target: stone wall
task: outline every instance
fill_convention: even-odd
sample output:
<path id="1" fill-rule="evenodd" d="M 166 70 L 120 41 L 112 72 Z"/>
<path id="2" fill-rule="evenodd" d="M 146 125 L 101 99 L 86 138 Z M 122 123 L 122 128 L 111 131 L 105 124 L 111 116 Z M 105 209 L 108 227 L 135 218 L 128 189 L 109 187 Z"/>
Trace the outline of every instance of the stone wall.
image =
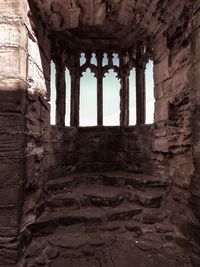
<path id="1" fill-rule="evenodd" d="M 199 211 L 199 202 L 193 202 L 191 206 L 191 191 L 197 192 L 197 176 L 193 176 L 198 173 L 197 159 L 199 159 L 197 150 L 194 141 L 198 140 L 196 132 L 198 127 L 198 123 L 194 123 L 194 117 L 198 116 L 198 108 L 195 107 L 194 98 L 194 92 L 191 80 L 191 73 L 193 73 L 195 64 L 192 50 L 194 39 L 198 38 L 196 34 L 193 40 L 190 38 L 193 33 L 193 19 L 199 7 L 197 2 L 195 7 L 194 3 L 188 2 L 185 7 L 178 21 L 174 22 L 162 35 L 157 36 L 154 42 L 154 65 L 155 97 L 156 101 L 155 106 L 155 121 L 152 142 L 152 158 L 154 162 L 155 173 L 159 176 L 161 180 L 169 179 L 171 184 L 171 188 L 168 194 L 168 199 L 164 208 L 170 207 L 171 212 L 170 221 L 177 226 L 183 237 L 181 246 L 185 246 L 185 241 L 192 236 L 196 238 L 198 223 L 193 213 L 196 208 L 196 215 Z"/>
<path id="2" fill-rule="evenodd" d="M 155 106 L 155 116 L 154 137 L 152 141 L 152 150 L 157 172 L 161 177 L 164 176 L 170 177 L 176 185 L 182 187 L 180 188 L 188 187 L 190 183 L 190 179 L 194 169 L 192 157 L 191 118 L 191 99 L 190 94 L 191 90 L 191 86 L 189 82 L 189 74 L 191 63 L 190 53 L 191 49 L 191 44 L 189 38 L 191 31 L 191 23 L 192 9 L 190 5 L 185 7 L 180 19 L 180 20 L 171 25 L 166 32 L 155 40 L 154 53 L 154 59 L 155 65 L 154 70 L 155 92 L 155 97 L 156 101 Z"/>
<path id="3" fill-rule="evenodd" d="M 45 166 L 47 166 L 45 178 L 50 179 L 65 175 L 67 173 L 73 171 L 93 171 L 124 170 L 142 173 L 150 173 L 151 169 L 150 150 L 150 125 L 147 125 L 139 127 L 81 127 L 77 128 L 67 127 L 61 127 L 51 126 L 51 139 L 50 146 L 48 146 L 48 152 L 45 157 Z"/>
<path id="4" fill-rule="evenodd" d="M 193 102 L 192 111 L 192 125 L 193 147 L 193 160 L 195 169 L 192 178 L 190 189 L 192 193 L 192 197 L 191 204 L 196 215 L 200 220 L 200 163 L 199 165 L 200 159 L 200 13 L 198 8 L 193 17 L 192 29 L 191 38 L 191 58 L 192 62 L 191 67 L 189 78 L 190 82 L 191 94 L 192 104 Z M 200 7 L 200 1 L 197 1 L 195 6 Z"/>
<path id="5" fill-rule="evenodd" d="M 19 250 L 19 241 L 17 237 L 18 233 L 18 226 L 20 223 L 22 210 L 21 210 L 23 198 L 21 186 L 24 180 L 25 164 L 24 153 L 25 155 L 26 134 L 25 120 L 26 98 L 26 87 L 27 47 L 28 45 L 26 23 L 27 22 L 26 15 L 27 10 L 26 1 L 11 1 L 0 1 L 0 266 L 11 266 L 16 264 Z"/>
<path id="6" fill-rule="evenodd" d="M 48 92 L 50 76 L 50 48 L 47 33 L 40 24 L 36 25 L 31 16 L 27 1 L 11 1 L 0 1 L 0 104 L 0 174 L 0 180 L 1 184 L 0 189 L 0 265 L 5 266 L 15 266 L 23 246 L 19 245 L 24 241 L 23 229 L 24 225 L 30 222 L 34 217 L 37 210 L 37 202 L 41 189 L 43 166 L 42 161 L 44 148 L 43 147 L 44 141 L 48 139 L 49 125 L 49 115 Z"/>
<path id="7" fill-rule="evenodd" d="M 23 190 L 24 199 L 23 200 L 23 212 L 22 221 L 20 227 L 20 234 L 24 246 L 21 246 L 22 250 L 29 241 L 29 233 L 25 230 L 28 225 L 33 222 L 38 214 L 43 203 L 43 191 L 45 163 L 44 159 L 46 144 L 49 143 L 50 133 L 50 106 L 48 101 L 50 96 L 50 57 L 50 41 L 48 37 L 48 32 L 32 15 L 32 9 L 28 11 L 28 56 L 27 60 L 28 64 L 27 69 L 27 91 L 26 114 L 25 118 L 26 130 L 25 173 L 25 178 Z"/>

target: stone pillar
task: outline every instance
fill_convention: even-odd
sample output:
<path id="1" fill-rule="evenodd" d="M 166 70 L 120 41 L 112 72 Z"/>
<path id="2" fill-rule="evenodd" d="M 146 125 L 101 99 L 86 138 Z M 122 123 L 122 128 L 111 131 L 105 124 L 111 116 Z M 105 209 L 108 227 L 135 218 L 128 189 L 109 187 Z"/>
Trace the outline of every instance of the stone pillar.
<path id="1" fill-rule="evenodd" d="M 129 78 L 126 72 L 121 75 L 121 82 L 120 99 L 120 125 L 123 126 L 128 126 L 129 124 Z"/>
<path id="2" fill-rule="evenodd" d="M 73 127 L 78 127 L 79 125 L 79 118 L 80 100 L 80 79 L 79 68 L 80 64 L 79 59 L 79 54 L 75 54 L 73 57 L 72 61 L 71 72 L 71 112 L 70 125 Z"/>
<path id="3" fill-rule="evenodd" d="M 26 133 L 25 121 L 27 78 L 27 63 L 28 55 L 27 50 L 28 46 L 27 21 L 27 1 L 23 0 L 12 0 L 6 1 L 0 0 L 0 88 L 0 238 L 1 242 L 0 266 L 16 266 L 18 255 L 18 241 L 17 237 L 19 229 L 18 227 L 21 221 L 22 205 L 22 185 L 25 179 L 24 171 L 25 167 Z"/>
<path id="4" fill-rule="evenodd" d="M 103 76 L 98 76 L 97 81 L 97 124 L 98 126 L 102 126 L 103 124 Z"/>
<path id="5" fill-rule="evenodd" d="M 146 96 L 145 80 L 145 75 L 146 59 L 143 57 L 142 52 L 143 47 L 138 47 L 136 55 L 136 123 L 137 125 L 144 124 L 145 124 L 146 108 L 146 104 L 145 100 Z"/>
<path id="6" fill-rule="evenodd" d="M 65 120 L 66 102 L 66 91 L 65 72 L 65 65 L 64 54 L 61 54 L 56 62 L 55 61 L 56 67 L 56 109 L 56 125 L 59 126 L 65 126 Z"/>
<path id="7" fill-rule="evenodd" d="M 102 53 L 98 53 L 97 56 L 98 73 L 97 82 L 97 124 L 98 126 L 102 126 L 103 124 L 103 83 L 102 66 L 102 59 L 103 55 Z"/>

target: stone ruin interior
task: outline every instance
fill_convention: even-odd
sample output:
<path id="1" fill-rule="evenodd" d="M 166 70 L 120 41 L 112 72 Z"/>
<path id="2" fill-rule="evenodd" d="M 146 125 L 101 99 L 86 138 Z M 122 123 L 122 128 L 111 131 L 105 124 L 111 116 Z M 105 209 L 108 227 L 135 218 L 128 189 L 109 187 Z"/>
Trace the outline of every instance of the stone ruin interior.
<path id="1" fill-rule="evenodd" d="M 9 267 L 15 266 L 26 267 L 46 266 L 55 267 L 182 267 L 200 266 L 200 52 L 200 0 L 28 0 L 0 0 L 0 182 L 0 266 Z M 92 127 L 80 127 L 80 80 L 82 75 L 88 68 L 94 73 L 97 84 L 97 125 Z M 103 80 L 109 69 L 115 72 L 120 83 L 120 113 L 118 126 L 104 126 L 103 110 Z M 150 59 L 153 63 L 154 93 L 155 100 L 154 123 L 146 124 L 145 96 L 147 88 L 145 84 L 145 68 Z M 136 125 L 129 125 L 129 100 L 130 86 L 129 77 L 131 69 L 135 69 L 136 81 Z M 56 124 L 51 126 L 51 64 L 55 64 L 56 96 Z M 66 106 L 66 90 L 70 85 L 71 90 L 70 111 L 70 126 L 65 126 Z M 66 68 L 70 69 L 71 85 L 65 79 Z M 120 64 L 114 64 L 113 57 L 116 53 Z M 85 62 L 80 65 L 80 56 L 84 52 Z M 107 63 L 103 65 L 103 58 L 106 53 Z M 96 64 L 91 61 L 93 53 L 96 59 Z"/>

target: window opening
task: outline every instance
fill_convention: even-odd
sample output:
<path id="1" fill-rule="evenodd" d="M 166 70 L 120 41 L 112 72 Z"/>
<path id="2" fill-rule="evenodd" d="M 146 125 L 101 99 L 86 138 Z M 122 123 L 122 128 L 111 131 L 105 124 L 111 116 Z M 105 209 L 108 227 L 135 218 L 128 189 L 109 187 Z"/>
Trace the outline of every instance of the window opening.
<path id="1" fill-rule="evenodd" d="M 86 62 L 86 60 L 85 53 L 81 53 L 80 58 L 80 66 L 84 65 Z"/>
<path id="2" fill-rule="evenodd" d="M 116 74 L 113 70 L 109 70 L 109 71 L 105 76 L 103 80 L 103 125 L 108 126 L 116 126 L 120 125 L 120 82 L 116 76 Z"/>
<path id="3" fill-rule="evenodd" d="M 153 61 L 150 60 L 148 64 L 147 62 L 145 73 L 145 77 L 146 91 L 146 124 L 150 124 L 154 122 L 154 105 L 155 101 L 154 94 L 154 86 L 153 69 Z"/>
<path id="4" fill-rule="evenodd" d="M 65 120 L 65 124 L 66 126 L 70 126 L 70 121 L 71 105 L 71 78 L 70 73 L 68 68 L 67 67 L 65 72 L 66 86 L 66 109 Z"/>
<path id="5" fill-rule="evenodd" d="M 56 75 L 56 71 L 55 64 L 52 60 L 51 63 L 51 86 L 50 91 L 51 89 L 50 96 L 50 121 L 51 125 L 55 125 L 56 123 L 56 81 L 55 79 Z"/>
<path id="6" fill-rule="evenodd" d="M 108 58 L 107 53 L 104 53 L 103 56 L 103 61 L 102 66 L 104 66 L 108 65 Z"/>
<path id="7" fill-rule="evenodd" d="M 84 72 L 82 78 L 81 76 L 80 85 L 80 126 L 96 126 L 97 124 L 97 81 L 94 75 L 91 71 L 91 69 L 87 68 L 86 72 Z"/>
<path id="8" fill-rule="evenodd" d="M 136 125 L 136 72 L 134 67 L 130 72 L 129 81 L 129 125 Z"/>
<path id="9" fill-rule="evenodd" d="M 113 65 L 118 66 L 119 68 L 120 63 L 118 54 L 116 53 L 113 54 L 113 58 L 112 62 L 113 60 Z"/>
<path id="10" fill-rule="evenodd" d="M 97 60 L 96 55 L 97 54 L 93 53 L 91 59 L 91 64 L 93 64 L 97 66 Z"/>

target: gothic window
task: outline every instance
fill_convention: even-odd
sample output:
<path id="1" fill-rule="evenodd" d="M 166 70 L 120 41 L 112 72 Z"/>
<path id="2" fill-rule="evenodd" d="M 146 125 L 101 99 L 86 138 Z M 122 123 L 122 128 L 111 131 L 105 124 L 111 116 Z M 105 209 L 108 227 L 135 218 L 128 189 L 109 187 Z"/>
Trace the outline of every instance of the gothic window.
<path id="1" fill-rule="evenodd" d="M 56 89 L 55 78 L 55 74 L 56 70 L 55 69 L 55 65 L 52 60 L 51 65 L 51 85 L 50 102 L 50 106 L 51 110 L 50 115 L 50 121 L 51 125 L 55 125 L 55 121 L 56 107 Z"/>
<path id="2" fill-rule="evenodd" d="M 62 58 L 57 61 L 56 69 L 54 63 L 51 64 L 51 124 L 56 124 L 60 126 L 72 126 L 76 127 L 81 126 L 118 126 L 139 125 L 153 123 L 154 109 L 154 91 L 153 68 L 153 63 L 151 60 L 147 65 L 146 62 L 150 53 L 150 49 L 140 47 L 118 53 L 109 50 L 106 52 L 98 51 L 94 53 L 87 51 L 81 53 L 75 52 L 69 53 L 69 62 L 61 61 Z M 55 75 L 57 79 L 55 87 Z M 59 72 L 56 75 L 56 70 Z M 65 91 L 62 90 L 66 87 Z"/>
<path id="3" fill-rule="evenodd" d="M 120 63 L 119 61 L 119 57 L 117 53 L 113 53 L 113 57 L 112 62 L 113 60 L 113 65 L 117 66 L 118 68 Z"/>
<path id="4" fill-rule="evenodd" d="M 81 53 L 80 58 L 80 66 L 84 65 L 86 62 L 86 60 L 85 53 Z"/>
<path id="5" fill-rule="evenodd" d="M 71 108 L 70 110 L 71 96 L 71 78 L 70 73 L 68 68 L 67 67 L 65 72 L 66 88 L 66 107 L 65 122 L 65 126 L 70 126 L 70 116 Z"/>
<path id="6" fill-rule="evenodd" d="M 154 101 L 155 103 L 154 94 L 154 86 L 153 69 L 153 61 L 149 61 L 146 66 L 145 76 L 146 92 L 146 124 L 149 124 L 154 122 Z"/>
<path id="7" fill-rule="evenodd" d="M 103 80 L 103 125 L 108 126 L 116 126 L 120 124 L 119 120 L 120 116 L 120 82 L 116 76 L 116 74 L 113 70 L 109 70 L 109 71 L 105 76 Z"/>
<path id="8" fill-rule="evenodd" d="M 136 123 L 136 77 L 135 68 L 132 68 L 131 72 L 130 70 L 129 81 L 129 125 L 135 125 Z"/>
<path id="9" fill-rule="evenodd" d="M 83 75 L 80 80 L 80 126 L 92 126 L 97 125 L 97 81 L 94 75 L 95 74 L 91 72 L 91 69 L 87 68 L 86 72 L 83 73 Z"/>
<path id="10" fill-rule="evenodd" d="M 107 53 L 104 53 L 103 56 L 103 62 L 102 66 L 104 66 L 108 65 L 108 58 Z"/>
<path id="11" fill-rule="evenodd" d="M 96 55 L 97 54 L 93 53 L 91 59 L 91 64 L 93 64 L 97 66 L 97 62 Z"/>

